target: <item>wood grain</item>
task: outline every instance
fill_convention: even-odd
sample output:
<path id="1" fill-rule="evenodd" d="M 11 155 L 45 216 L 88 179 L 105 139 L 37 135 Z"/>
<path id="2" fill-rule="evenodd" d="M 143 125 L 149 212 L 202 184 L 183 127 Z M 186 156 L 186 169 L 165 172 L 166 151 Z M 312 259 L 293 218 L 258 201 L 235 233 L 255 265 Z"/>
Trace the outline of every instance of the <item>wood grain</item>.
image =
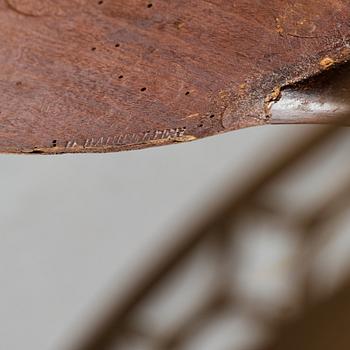
<path id="1" fill-rule="evenodd" d="M 119 151 L 192 140 L 240 128 L 269 123 L 270 114 L 266 107 L 268 101 L 273 99 L 275 89 L 314 75 L 330 65 L 345 61 L 350 57 L 350 5 L 348 0 L 170 0 L 59 0 L 0 0 L 0 152 L 33 153 L 96 152 Z"/>

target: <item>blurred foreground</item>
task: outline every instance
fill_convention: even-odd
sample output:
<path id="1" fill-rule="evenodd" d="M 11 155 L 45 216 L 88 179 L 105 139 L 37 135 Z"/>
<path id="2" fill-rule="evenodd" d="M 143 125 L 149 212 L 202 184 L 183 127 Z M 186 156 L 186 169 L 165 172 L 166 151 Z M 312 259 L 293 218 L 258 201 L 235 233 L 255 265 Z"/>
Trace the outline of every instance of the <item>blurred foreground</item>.
<path id="1" fill-rule="evenodd" d="M 76 349 L 81 350 L 108 349 L 163 349 L 210 350 L 243 349 L 328 349 L 332 347 L 346 350 L 350 345 L 350 338 L 347 333 L 347 325 L 350 320 L 350 233 L 349 228 L 350 180 L 347 160 L 350 144 L 347 132 L 343 129 L 324 127 L 314 130 L 298 140 L 293 146 L 285 148 L 253 173 L 245 185 L 230 191 L 229 185 L 219 204 L 207 212 L 171 245 L 163 247 L 161 253 L 143 264 L 141 274 L 127 293 L 112 306 L 98 325 Z"/>
<path id="2" fill-rule="evenodd" d="M 350 266 L 350 224 L 348 215 L 350 194 L 349 133 L 346 129 L 335 129 L 287 126 L 250 129 L 185 145 L 113 155 L 69 156 L 44 158 L 2 156 L 0 275 L 2 283 L 0 294 L 0 349 L 78 349 L 158 350 L 162 349 L 215 350 L 238 349 L 349 349 L 349 341 L 346 328 L 350 318 L 349 270 Z"/>

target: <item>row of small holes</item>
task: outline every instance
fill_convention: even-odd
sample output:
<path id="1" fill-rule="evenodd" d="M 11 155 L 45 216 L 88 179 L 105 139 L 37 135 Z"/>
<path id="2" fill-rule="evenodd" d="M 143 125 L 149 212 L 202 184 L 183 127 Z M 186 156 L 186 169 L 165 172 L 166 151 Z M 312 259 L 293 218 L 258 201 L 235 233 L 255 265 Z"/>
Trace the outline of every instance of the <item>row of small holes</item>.
<path id="1" fill-rule="evenodd" d="M 140 89 L 141 92 L 145 92 L 147 89 L 148 88 L 144 87 Z M 149 8 L 153 7 L 153 4 L 151 3 L 150 2 L 147 6 L 147 8 Z M 98 5 L 102 5 L 103 4 L 103 0 L 100 0 L 98 3 Z M 96 51 L 97 48 L 96 47 L 92 47 L 91 49 L 92 51 Z M 125 76 L 121 75 L 117 78 L 119 79 L 123 79 L 124 77 Z M 116 48 L 120 47 L 120 44 L 118 43 L 116 44 L 115 45 Z"/>
<path id="2" fill-rule="evenodd" d="M 147 5 L 147 8 L 152 8 L 153 6 L 152 2 Z M 140 91 L 143 92 L 145 92 L 147 90 L 144 86 Z M 103 0 L 100 0 L 98 3 L 98 5 L 102 5 L 103 4 Z M 114 45 L 116 48 L 120 47 L 120 44 L 118 43 Z M 124 77 L 125 76 L 121 75 L 117 78 L 119 79 L 123 79 Z M 190 95 L 190 92 L 188 90 L 185 94 L 186 96 Z M 216 116 L 211 114 L 209 118 L 212 119 Z M 95 51 L 96 51 L 96 47 L 94 47 L 90 50 Z M 198 127 L 202 127 L 204 126 L 203 124 L 199 124 Z M 53 144 L 55 143 L 56 145 L 56 141 L 54 139 Z"/>
<path id="3" fill-rule="evenodd" d="M 57 140 L 53 140 L 52 143 L 52 147 L 57 147 Z M 147 6 L 147 8 L 152 8 L 154 4 L 150 3 Z M 141 87 L 141 92 L 145 92 L 147 90 L 144 86 L 142 89 Z M 103 4 L 103 0 L 100 0 L 98 3 L 98 5 L 102 5 Z M 116 48 L 120 47 L 120 44 L 118 43 L 114 45 Z M 119 79 L 123 79 L 124 77 L 125 76 L 121 75 L 117 78 Z M 190 92 L 188 90 L 185 94 L 186 96 L 190 95 Z M 92 47 L 91 49 L 92 51 L 96 51 L 96 47 Z M 204 126 L 203 124 L 199 124 L 198 127 L 202 128 Z M 21 85 L 21 82 L 17 82 L 16 85 L 19 86 Z M 211 119 L 215 117 L 216 116 L 212 114 L 210 117 Z"/>

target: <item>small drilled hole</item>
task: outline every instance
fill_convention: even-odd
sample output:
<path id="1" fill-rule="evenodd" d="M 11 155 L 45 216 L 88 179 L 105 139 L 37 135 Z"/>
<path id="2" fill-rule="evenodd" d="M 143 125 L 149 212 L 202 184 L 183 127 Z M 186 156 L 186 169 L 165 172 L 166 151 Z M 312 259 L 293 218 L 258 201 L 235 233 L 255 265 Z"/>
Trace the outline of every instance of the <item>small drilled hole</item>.
<path id="1" fill-rule="evenodd" d="M 146 91 L 146 88 L 144 87 L 142 88 L 141 89 L 142 92 Z"/>
<path id="2" fill-rule="evenodd" d="M 201 128 L 203 127 L 203 124 L 199 124 L 198 127 Z"/>
<path id="3" fill-rule="evenodd" d="M 125 76 L 121 75 L 117 78 L 119 79 L 123 79 L 123 77 Z"/>
<path id="4" fill-rule="evenodd" d="M 116 45 L 115 43 L 115 47 L 118 47 L 116 48 L 120 47 L 120 45 L 118 42 Z"/>
<path id="5" fill-rule="evenodd" d="M 96 51 L 96 47 L 92 47 L 91 50 L 92 51 Z"/>
<path id="6" fill-rule="evenodd" d="M 103 4 L 103 0 L 100 0 L 98 3 L 98 5 L 102 5 Z"/>
<path id="7" fill-rule="evenodd" d="M 57 140 L 53 140 L 52 142 L 52 146 L 55 147 L 57 146 Z"/>
<path id="8" fill-rule="evenodd" d="M 184 94 L 187 96 L 191 93 L 188 91 Z"/>
<path id="9" fill-rule="evenodd" d="M 151 8 L 153 5 L 154 4 L 150 3 L 147 5 L 147 8 Z"/>
<path id="10" fill-rule="evenodd" d="M 213 114 L 211 115 L 210 116 L 211 119 L 215 117 L 215 115 Z"/>

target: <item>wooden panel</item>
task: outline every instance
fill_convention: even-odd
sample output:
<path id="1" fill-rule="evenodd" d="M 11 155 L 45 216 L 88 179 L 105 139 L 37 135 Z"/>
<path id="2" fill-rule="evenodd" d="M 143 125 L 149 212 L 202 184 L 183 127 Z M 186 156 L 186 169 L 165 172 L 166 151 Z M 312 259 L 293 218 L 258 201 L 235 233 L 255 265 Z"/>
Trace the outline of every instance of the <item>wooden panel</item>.
<path id="1" fill-rule="evenodd" d="M 350 3 L 346 0 L 148 0 L 0 0 L 0 152 L 46 153 L 118 151 L 191 140 L 244 127 L 268 123 L 270 118 L 267 106 L 281 86 L 306 78 L 350 56 Z"/>

